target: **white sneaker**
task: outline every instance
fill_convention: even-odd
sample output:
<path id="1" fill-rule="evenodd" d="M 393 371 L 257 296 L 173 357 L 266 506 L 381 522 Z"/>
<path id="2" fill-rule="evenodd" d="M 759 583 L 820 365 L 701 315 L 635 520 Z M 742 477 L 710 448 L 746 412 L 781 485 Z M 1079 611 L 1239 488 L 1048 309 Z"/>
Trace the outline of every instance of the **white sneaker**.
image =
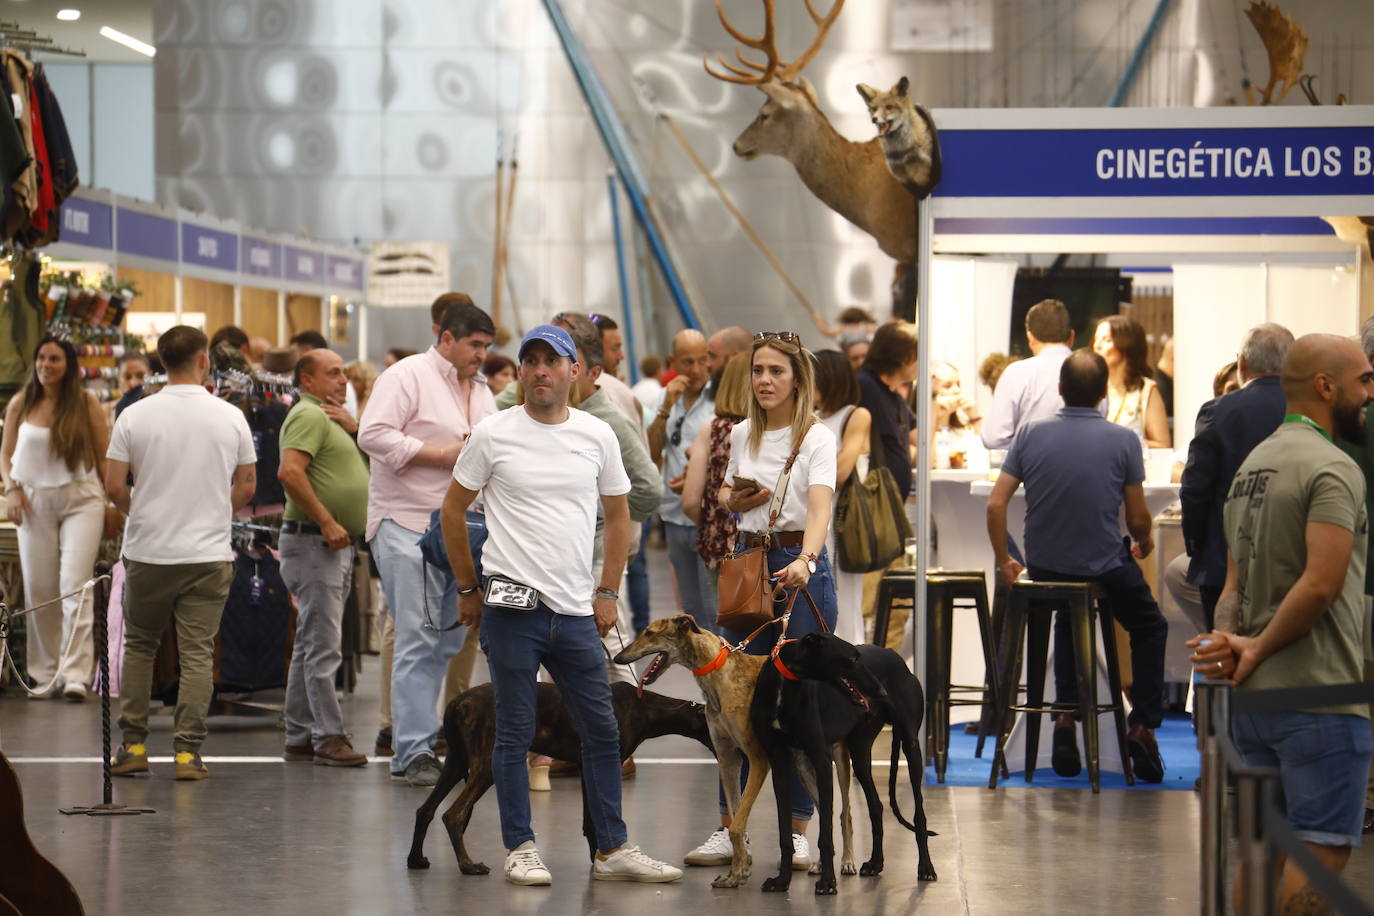
<path id="1" fill-rule="evenodd" d="M 675 867 L 653 859 L 642 853 L 638 846 L 627 845 L 603 859 L 598 853 L 594 860 L 593 877 L 597 880 L 631 881 L 645 883 L 664 883 L 679 880 L 682 876 L 682 871 Z"/>
<path id="2" fill-rule="evenodd" d="M 792 871 L 808 871 L 812 864 L 812 857 L 808 841 L 804 835 L 795 832 L 792 834 L 793 846 Z"/>
<path id="3" fill-rule="evenodd" d="M 551 874 L 543 862 L 533 842 L 527 841 L 507 854 L 505 865 L 505 876 L 509 883 L 528 886 L 551 886 Z"/>
<path id="4" fill-rule="evenodd" d="M 684 864 L 691 866 L 717 866 L 731 864 L 733 855 L 733 846 L 727 828 L 721 827 L 711 834 L 704 843 L 692 850 L 684 856 Z M 748 848 L 748 841 L 746 836 L 746 851 Z"/>

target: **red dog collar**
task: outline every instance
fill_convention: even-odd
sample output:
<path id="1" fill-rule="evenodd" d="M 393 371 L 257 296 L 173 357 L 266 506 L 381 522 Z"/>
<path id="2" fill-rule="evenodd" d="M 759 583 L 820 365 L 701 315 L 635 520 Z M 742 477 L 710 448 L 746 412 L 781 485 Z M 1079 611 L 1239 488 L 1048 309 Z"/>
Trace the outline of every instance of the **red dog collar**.
<path id="1" fill-rule="evenodd" d="M 777 671 L 786 679 L 798 682 L 799 678 L 789 670 L 780 658 L 779 653 L 784 644 L 795 641 L 791 639 L 782 639 L 776 644 L 771 653 L 773 663 Z"/>
<path id="2" fill-rule="evenodd" d="M 708 663 L 691 671 L 694 676 L 700 677 L 720 669 L 725 664 L 730 652 L 730 645 L 723 643 L 717 655 Z"/>

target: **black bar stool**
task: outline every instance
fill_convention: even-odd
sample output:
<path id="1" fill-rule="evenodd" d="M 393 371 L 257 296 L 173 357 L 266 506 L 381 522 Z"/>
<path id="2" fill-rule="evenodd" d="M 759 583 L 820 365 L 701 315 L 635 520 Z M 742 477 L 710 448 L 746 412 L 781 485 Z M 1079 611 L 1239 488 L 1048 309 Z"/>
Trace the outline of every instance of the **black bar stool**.
<path id="1" fill-rule="evenodd" d="M 892 608 L 898 604 L 910 608 L 914 614 L 915 583 L 916 573 L 914 569 L 898 567 L 885 570 L 880 580 L 875 600 L 875 620 L 872 644 L 886 648 Z"/>
<path id="2" fill-rule="evenodd" d="M 981 570 L 932 570 L 926 576 L 927 598 L 927 745 L 933 757 L 938 782 L 944 783 L 949 751 L 950 708 L 955 705 L 964 706 L 973 705 L 995 708 L 1000 697 L 996 646 L 989 609 L 985 573 Z M 953 615 L 956 609 L 972 610 L 976 613 L 985 667 L 985 683 L 978 685 L 951 684 Z M 987 735 L 996 729 L 980 728 L 975 756 L 981 757 Z M 977 698 L 970 698 L 967 694 L 978 694 Z"/>
<path id="3" fill-rule="evenodd" d="M 1013 725 L 1015 712 L 1027 713 L 1025 782 L 1032 781 L 1038 750 L 1041 715 L 1070 711 L 1079 713 L 1092 792 L 1100 792 L 1100 768 L 1098 714 L 1110 710 L 1114 713 L 1119 749 L 1128 786 L 1135 784 L 1126 745 L 1126 727 L 1119 666 L 1109 604 L 1101 600 L 1091 583 L 1034 582 L 1021 579 L 1012 585 L 1007 615 L 1006 648 L 998 683 L 1010 686 L 1019 683 L 1025 639 L 1026 703 L 1018 705 L 1008 690 L 999 699 L 1001 720 L 988 787 L 996 788 L 999 770 L 1006 771 L 1005 744 Z M 1073 638 L 1074 665 L 1079 701 L 1076 708 L 1068 704 L 1044 702 L 1044 688 L 1053 614 L 1055 610 L 1070 615 Z M 1097 703 L 1097 664 L 1093 633 L 1094 612 L 1099 623 L 1103 639 L 1111 703 Z"/>

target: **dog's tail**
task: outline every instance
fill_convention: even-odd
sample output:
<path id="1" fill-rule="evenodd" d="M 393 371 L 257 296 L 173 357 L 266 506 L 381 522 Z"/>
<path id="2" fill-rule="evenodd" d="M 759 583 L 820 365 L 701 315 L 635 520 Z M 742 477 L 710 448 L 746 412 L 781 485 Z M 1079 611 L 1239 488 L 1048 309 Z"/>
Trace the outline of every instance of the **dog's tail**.
<path id="1" fill-rule="evenodd" d="M 423 853 L 424 840 L 435 813 L 445 798 L 457 784 L 467 778 L 469 771 L 469 761 L 462 728 L 457 726 L 457 717 L 450 708 L 444 719 L 444 735 L 448 745 L 448 751 L 437 783 L 417 810 L 412 845 L 407 858 L 407 867 L 411 869 L 427 869 L 430 863 Z"/>
<path id="2" fill-rule="evenodd" d="M 914 833 L 919 832 L 917 828 L 902 815 L 897 800 L 896 791 L 901 751 L 905 749 L 907 760 L 919 780 L 924 761 L 920 758 L 919 747 L 911 737 L 904 734 L 898 735 L 898 728 L 894 725 L 893 731 L 892 750 L 889 772 L 889 799 L 894 816 L 903 827 Z M 937 832 L 926 830 L 927 836 L 937 836 Z M 917 804 L 920 804 L 918 791 Z M 915 761 L 913 765 L 913 752 Z"/>

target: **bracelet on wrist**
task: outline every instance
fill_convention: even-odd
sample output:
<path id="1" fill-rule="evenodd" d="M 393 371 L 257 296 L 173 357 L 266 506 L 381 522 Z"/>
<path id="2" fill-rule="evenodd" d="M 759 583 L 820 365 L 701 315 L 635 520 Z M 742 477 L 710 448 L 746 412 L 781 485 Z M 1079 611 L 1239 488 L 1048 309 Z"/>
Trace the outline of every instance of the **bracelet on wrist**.
<path id="1" fill-rule="evenodd" d="M 617 592 L 607 587 L 600 586 L 595 589 L 595 597 L 600 598 L 607 598 L 613 600 L 618 600 L 619 596 Z"/>
<path id="2" fill-rule="evenodd" d="M 474 584 L 473 586 L 466 588 L 459 588 L 457 593 L 460 598 L 480 591 L 480 585 Z"/>

